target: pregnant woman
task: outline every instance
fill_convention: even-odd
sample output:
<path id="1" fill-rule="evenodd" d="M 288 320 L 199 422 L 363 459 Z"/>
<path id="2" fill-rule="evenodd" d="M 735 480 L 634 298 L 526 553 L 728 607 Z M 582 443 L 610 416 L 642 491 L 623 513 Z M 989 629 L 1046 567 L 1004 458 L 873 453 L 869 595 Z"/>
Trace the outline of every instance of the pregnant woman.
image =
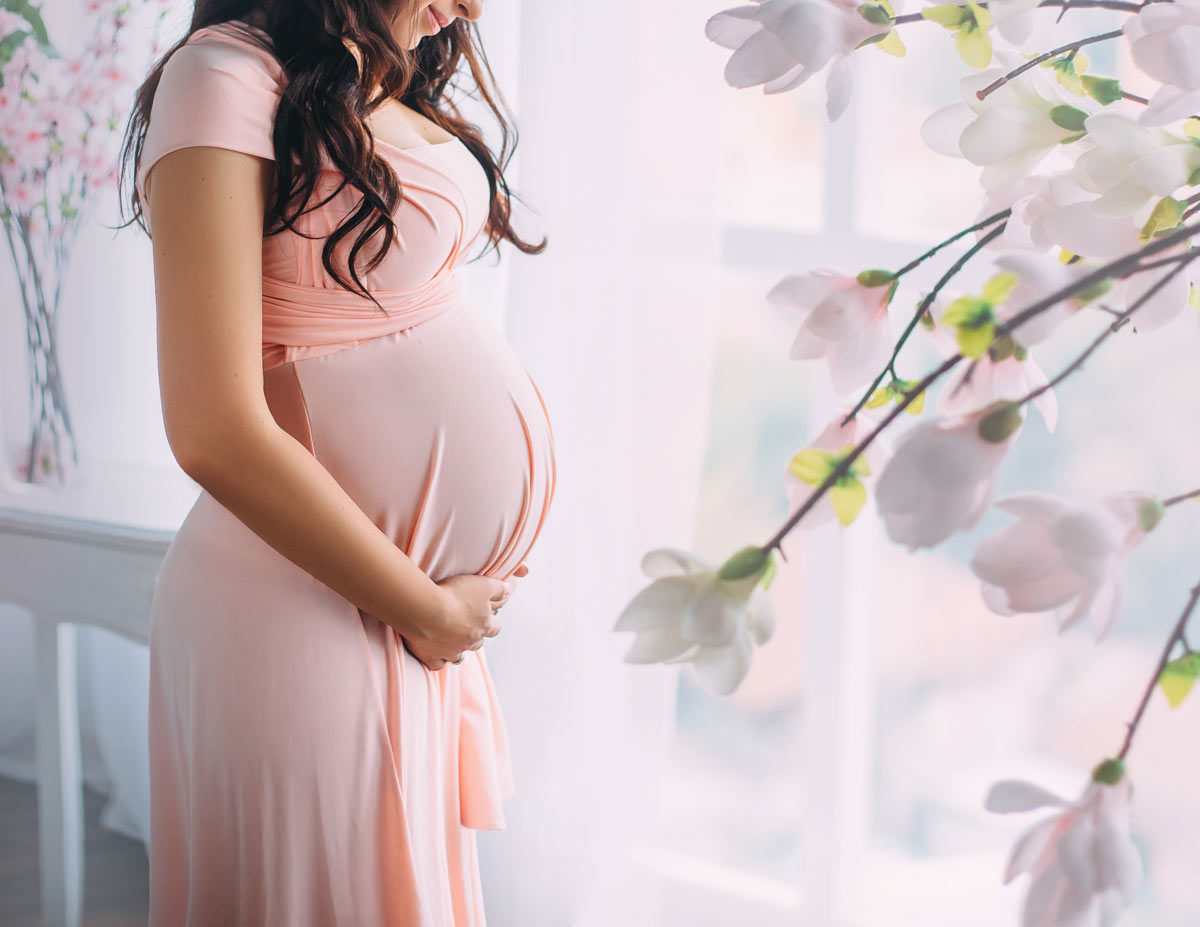
<path id="1" fill-rule="evenodd" d="M 536 254 L 543 249 L 515 236 L 501 164 L 443 94 L 464 62 L 480 89 L 486 71 L 470 37 L 483 0 L 197 0 L 191 28 L 140 88 L 123 155 L 134 167 L 133 215 L 152 237 L 164 423 L 173 454 L 203 489 L 164 557 L 151 615 L 150 747 L 151 767 L 150 922 L 151 927 L 484 927 L 475 831 L 505 827 L 502 803 L 514 788 L 506 729 L 483 649 L 546 518 L 555 485 L 553 433 L 541 395 L 505 339 L 460 294 L 457 268 L 479 236 Z M 491 93 L 482 94 L 510 137 Z"/>

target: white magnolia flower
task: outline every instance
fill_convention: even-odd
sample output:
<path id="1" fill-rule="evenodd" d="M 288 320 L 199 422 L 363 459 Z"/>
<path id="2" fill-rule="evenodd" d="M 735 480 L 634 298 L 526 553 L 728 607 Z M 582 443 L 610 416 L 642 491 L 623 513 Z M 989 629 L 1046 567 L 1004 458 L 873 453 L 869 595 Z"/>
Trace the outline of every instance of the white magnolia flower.
<path id="1" fill-rule="evenodd" d="M 1113 927 L 1120 912 L 1130 904 L 1143 883 L 1143 863 L 1131 836 L 1130 785 L 1119 760 L 1110 760 L 1100 765 L 1079 800 L 1072 802 L 1029 782 L 1008 779 L 994 784 L 985 801 L 986 809 L 999 813 L 1021 812 L 1052 806 L 1061 810 L 1029 828 L 1015 843 L 1004 874 L 1005 885 L 1024 872 L 1031 876 L 1022 911 L 1021 927 L 1059 927 L 1064 924 L 1085 927 Z"/>
<path id="2" fill-rule="evenodd" d="M 791 359 L 826 359 L 834 390 L 843 394 L 871 382 L 886 365 L 893 350 L 892 330 L 887 310 L 890 286 L 865 287 L 856 278 L 830 269 L 821 269 L 786 276 L 769 291 L 766 298 L 771 304 L 795 310 L 801 318 L 801 325 L 790 351 Z"/>
<path id="3" fill-rule="evenodd" d="M 617 631 L 638 632 L 623 661 L 636 664 L 691 662 L 698 683 L 713 694 L 726 695 L 736 690 L 750 669 L 754 644 L 761 646 L 773 635 L 775 624 L 772 606 L 761 584 L 761 573 L 732 581 L 720 578 L 718 568 L 684 550 L 665 547 L 649 551 L 642 560 L 642 571 L 654 580 L 628 603 L 613 628 Z"/>
<path id="4" fill-rule="evenodd" d="M 852 76 L 845 59 L 864 39 L 891 31 L 891 24 L 869 22 L 858 10 L 859 3 L 852 0 L 764 0 L 758 3 L 739 6 L 716 13 L 706 23 L 705 36 L 722 47 L 735 49 L 725 68 L 725 77 L 729 85 L 740 88 L 763 85 L 764 93 L 772 94 L 794 89 L 830 64 L 826 82 L 826 110 L 830 122 L 838 119 L 844 111 L 852 93 Z"/>
<path id="5" fill-rule="evenodd" d="M 1081 188 L 1102 196 L 1092 201 L 1092 209 L 1099 216 L 1122 216 L 1138 213 L 1146 204 L 1163 197 L 1171 196 L 1188 182 L 1190 176 L 1200 165 L 1200 148 L 1191 140 L 1164 130 L 1141 125 L 1132 117 L 1121 113 L 1105 111 L 1089 115 L 1083 122 L 1088 135 L 1078 142 L 1079 152 L 1074 164 L 1073 177 Z"/>
<path id="6" fill-rule="evenodd" d="M 993 492 L 996 469 L 1021 427 L 1020 412 L 1004 402 L 968 415 L 922 422 L 905 432 L 896 440 L 894 455 L 878 479 L 875 491 L 877 509 L 889 538 L 912 551 L 922 547 L 932 547 L 958 531 L 971 529 L 982 517 Z M 982 427 L 992 440 L 979 433 Z"/>
<path id="7" fill-rule="evenodd" d="M 1141 6 L 1136 13 L 1124 19 L 1123 31 L 1130 45 L 1131 57 L 1140 69 L 1162 84 L 1139 114 L 1138 121 L 1145 126 L 1162 125 L 1191 116 L 1200 106 L 1200 64 L 1194 51 L 1200 44 L 1200 2 L 1196 0 L 1175 0 L 1169 3 L 1148 3 Z"/>
<path id="8" fill-rule="evenodd" d="M 1021 45 L 1028 39 L 1034 26 L 1036 17 L 1034 12 L 1042 0 L 991 0 L 988 5 L 996 31 L 1007 41 L 1015 45 Z"/>
<path id="9" fill-rule="evenodd" d="M 978 544 L 969 566 L 982 583 L 983 600 L 993 612 L 1005 615 L 1053 610 L 1059 631 L 1067 629 L 1089 612 L 1094 639 L 1101 640 L 1108 634 L 1120 612 L 1123 601 L 1125 561 L 1162 516 L 1162 505 L 1151 493 L 1131 492 L 1107 496 L 1096 502 L 1076 502 L 1045 492 L 1027 491 L 996 501 L 995 507 L 1019 517 Z"/>
<path id="10" fill-rule="evenodd" d="M 963 100 L 937 110 L 922 123 L 920 131 L 923 139 L 934 151 L 954 157 L 963 157 L 982 168 L 980 183 L 986 191 L 1012 185 L 1030 174 L 1037 165 L 1065 139 L 1077 135 L 1078 131 L 1060 126 L 1051 117 L 1051 110 L 1065 103 L 1078 109 L 1079 97 L 1066 97 L 1067 92 L 1045 68 L 1029 68 L 980 100 L 976 93 L 1022 64 L 1024 60 L 1014 52 L 999 49 L 994 53 L 999 66 L 969 73 L 958 80 Z"/>

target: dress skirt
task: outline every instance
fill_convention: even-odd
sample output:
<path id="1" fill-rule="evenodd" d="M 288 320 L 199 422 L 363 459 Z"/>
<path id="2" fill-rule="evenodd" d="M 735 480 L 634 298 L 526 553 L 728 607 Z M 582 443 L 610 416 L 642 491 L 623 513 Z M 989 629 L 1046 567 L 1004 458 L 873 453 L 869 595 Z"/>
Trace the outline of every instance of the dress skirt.
<path id="1" fill-rule="evenodd" d="M 409 653 L 395 629 L 363 611 L 273 549 L 203 490 L 167 552 L 157 581 L 151 618 L 150 735 L 152 827 L 150 843 L 150 927 L 483 927 L 485 919 L 476 848 L 476 830 L 504 828 L 502 801 L 514 791 L 506 730 L 483 647 L 434 672 Z M 369 517 L 435 581 L 463 572 L 507 578 L 523 560 L 541 529 L 554 489 L 553 437 L 543 401 L 533 381 L 500 333 L 461 299 L 449 309 L 408 329 L 295 357 L 264 372 L 266 396 L 276 421 L 314 454 Z"/>

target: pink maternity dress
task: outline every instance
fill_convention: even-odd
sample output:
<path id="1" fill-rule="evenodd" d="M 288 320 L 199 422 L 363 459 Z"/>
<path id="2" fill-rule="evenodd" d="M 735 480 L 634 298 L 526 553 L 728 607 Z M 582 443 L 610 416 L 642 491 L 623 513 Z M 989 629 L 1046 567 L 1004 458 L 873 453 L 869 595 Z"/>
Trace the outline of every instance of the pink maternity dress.
<path id="1" fill-rule="evenodd" d="M 149 736 L 151 765 L 150 927 L 483 927 L 485 919 L 476 852 L 476 830 L 505 828 L 502 803 L 513 791 L 508 739 L 483 649 L 466 652 L 462 663 L 433 672 L 409 653 L 399 635 L 277 552 L 203 490 L 166 554 L 155 590 L 152 614 Z M 508 578 L 530 550 L 544 523 L 555 482 L 553 434 L 541 395 L 507 341 L 460 294 L 455 268 L 484 225 L 490 196 L 484 172 L 461 141 L 403 149 L 375 140 L 403 183 L 397 238 L 387 259 L 364 279 L 387 312 L 337 286 L 321 266 L 323 239 L 356 204 L 358 193 L 349 187 L 298 222 L 311 239 L 289 232 L 264 238 L 262 290 L 264 391 L 275 420 L 314 454 L 376 524 L 435 581 L 461 572 Z M 160 156 L 185 146 L 215 146 L 273 159 L 272 125 L 284 75 L 277 60 L 227 23 L 196 31 L 167 63 L 156 96 L 136 182 L 144 197 L 146 176 Z M 339 175 L 331 163 L 321 176 L 318 199 L 335 189 Z"/>

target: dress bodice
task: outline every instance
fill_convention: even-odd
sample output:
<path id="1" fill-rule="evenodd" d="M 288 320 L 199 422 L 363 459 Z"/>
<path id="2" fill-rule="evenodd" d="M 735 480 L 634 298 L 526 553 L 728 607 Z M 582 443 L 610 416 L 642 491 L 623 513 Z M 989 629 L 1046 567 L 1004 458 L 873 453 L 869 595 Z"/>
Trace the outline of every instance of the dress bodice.
<path id="1" fill-rule="evenodd" d="M 358 253 L 359 278 L 387 313 L 367 299 L 342 288 L 322 265 L 322 249 L 327 238 L 360 203 L 362 193 L 348 185 L 334 194 L 343 176 L 325 156 L 311 201 L 320 204 L 297 218 L 295 227 L 263 238 L 262 253 L 264 369 L 304 356 L 310 356 L 409 327 L 449 307 L 459 293 L 454 271 L 486 223 L 491 198 L 486 173 L 460 139 L 405 149 L 376 138 L 376 150 L 394 168 L 401 185 L 401 201 L 394 215 L 396 234 L 385 258 L 370 273 L 361 271 L 382 240 L 379 232 Z M 137 176 L 138 189 L 145 203 L 146 179 L 155 162 L 170 151 L 193 145 L 219 146 L 274 160 L 273 125 L 286 77 L 277 58 L 228 23 L 198 29 L 167 61 L 157 90 Z M 332 254 L 334 266 L 347 276 L 349 252 L 363 225 L 339 242 Z"/>

